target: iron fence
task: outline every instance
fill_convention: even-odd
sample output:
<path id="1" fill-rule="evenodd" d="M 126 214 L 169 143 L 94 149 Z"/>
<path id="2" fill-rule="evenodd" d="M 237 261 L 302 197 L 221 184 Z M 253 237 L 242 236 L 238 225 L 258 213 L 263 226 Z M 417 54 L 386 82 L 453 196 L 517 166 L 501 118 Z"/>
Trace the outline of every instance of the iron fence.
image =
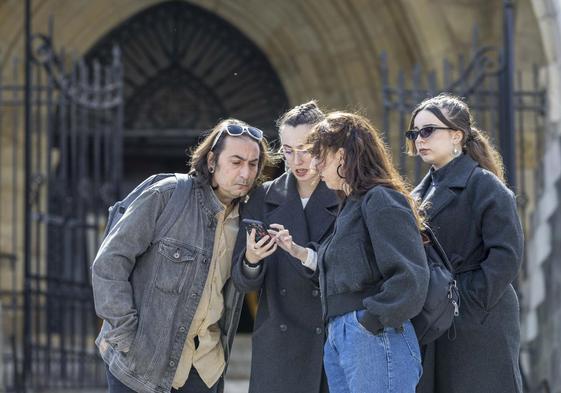
<path id="1" fill-rule="evenodd" d="M 95 60 L 88 64 L 82 59 L 53 49 L 51 23 L 50 34 L 37 34 L 28 37 L 27 56 L 23 63 L 26 76 L 21 75 L 22 61 L 14 59 L 8 85 L 0 78 L 0 136 L 8 142 L 0 150 L 0 160 L 9 170 L 0 169 L 1 199 L 0 222 L 10 229 L 0 244 L 0 256 L 3 288 L 11 288 L 0 293 L 5 321 L 9 321 L 5 334 L 4 359 L 4 379 L 9 391 L 75 388 L 104 385 L 104 371 L 93 342 L 100 326 L 94 310 L 89 267 L 100 242 L 107 206 L 117 198 L 122 176 L 122 71 L 119 49 L 114 47 L 111 64 L 103 67 Z"/>

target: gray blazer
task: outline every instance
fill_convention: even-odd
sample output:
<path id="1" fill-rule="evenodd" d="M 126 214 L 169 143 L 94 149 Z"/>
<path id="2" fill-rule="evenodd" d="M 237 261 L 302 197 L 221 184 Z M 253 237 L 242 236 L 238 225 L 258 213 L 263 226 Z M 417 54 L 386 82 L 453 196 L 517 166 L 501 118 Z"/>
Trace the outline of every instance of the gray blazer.
<path id="1" fill-rule="evenodd" d="M 521 264 L 523 252 L 523 233 L 517 211 L 514 194 L 495 176 L 481 167 L 467 155 L 462 155 L 440 170 L 435 191 L 424 203 L 429 223 L 441 243 L 457 273 L 457 279 L 460 290 L 460 316 L 455 319 L 455 329 L 425 349 L 424 371 L 418 392 L 457 393 L 490 392 L 497 393 L 514 393 L 522 391 L 518 362 L 519 348 L 519 307 L 516 294 L 511 283 L 515 280 Z M 413 195 L 420 200 L 430 187 L 432 179 L 429 173 L 413 191 Z"/>
<path id="2" fill-rule="evenodd" d="M 96 313 L 105 321 L 96 342 L 102 357 L 112 374 L 130 388 L 143 393 L 163 393 L 171 391 L 171 386 L 189 329 L 207 279 L 213 247 L 216 224 L 215 216 L 222 208 L 211 187 L 193 181 L 182 213 L 162 240 L 154 242 L 156 222 L 176 186 L 176 177 L 169 177 L 145 190 L 129 207 L 123 217 L 114 226 L 102 243 L 92 267 L 92 281 Z M 225 286 L 225 310 L 220 324 L 223 334 L 222 341 L 227 362 L 230 348 L 235 332 L 243 298 L 229 281 Z"/>
<path id="3" fill-rule="evenodd" d="M 266 259 L 260 273 L 254 278 L 249 278 L 243 273 L 243 251 L 235 261 L 232 276 L 234 282 L 241 291 L 259 291 L 259 306 L 256 317 L 252 339 L 252 366 L 249 393 L 314 393 L 327 391 L 325 380 L 322 387 L 322 363 L 325 334 L 322 320 L 319 288 L 309 279 L 309 275 L 301 263 L 279 248 L 275 253 Z M 297 190 L 295 177 L 290 174 L 285 174 L 255 190 L 243 211 L 242 217 L 263 220 L 265 224 L 278 223 L 289 229 L 296 243 L 301 244 L 320 241 L 329 235 L 332 229 L 338 206 L 338 200 L 334 192 L 329 190 L 323 182 L 318 185 L 304 210 Z M 245 231 L 240 230 L 238 249 L 245 251 Z"/>

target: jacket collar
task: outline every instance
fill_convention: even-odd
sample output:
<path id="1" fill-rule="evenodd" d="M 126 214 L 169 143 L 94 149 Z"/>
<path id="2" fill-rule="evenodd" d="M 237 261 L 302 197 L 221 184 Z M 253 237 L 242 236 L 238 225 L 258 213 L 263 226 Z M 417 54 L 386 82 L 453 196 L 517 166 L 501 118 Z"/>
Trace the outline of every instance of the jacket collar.
<path id="1" fill-rule="evenodd" d="M 210 218 L 214 218 L 218 212 L 222 211 L 225 208 L 216 195 L 210 184 L 205 182 L 195 180 L 196 187 L 195 189 L 196 193 L 198 202 L 201 208 Z"/>
<path id="2" fill-rule="evenodd" d="M 462 155 L 440 170 L 444 170 L 443 175 L 438 177 L 440 181 L 434 193 L 429 199 L 422 201 L 421 205 L 429 218 L 433 218 L 445 208 L 457 195 L 456 190 L 465 188 L 474 170 L 479 164 L 466 154 Z M 411 194 L 419 202 L 421 202 L 422 197 L 428 190 L 432 183 L 432 178 L 430 170 Z"/>

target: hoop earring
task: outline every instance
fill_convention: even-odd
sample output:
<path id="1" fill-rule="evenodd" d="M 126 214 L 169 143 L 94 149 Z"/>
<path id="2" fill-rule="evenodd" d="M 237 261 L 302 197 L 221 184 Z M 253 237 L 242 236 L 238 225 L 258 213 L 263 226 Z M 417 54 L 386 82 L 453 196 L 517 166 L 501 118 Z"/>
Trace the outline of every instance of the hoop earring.
<path id="1" fill-rule="evenodd" d="M 209 167 L 209 169 L 208 170 L 210 174 L 213 174 L 215 170 L 214 167 Z"/>
<path id="2" fill-rule="evenodd" d="M 336 170 L 337 175 L 342 179 L 345 179 L 345 177 L 340 174 L 340 169 L 342 166 L 342 164 L 339 164 Z"/>

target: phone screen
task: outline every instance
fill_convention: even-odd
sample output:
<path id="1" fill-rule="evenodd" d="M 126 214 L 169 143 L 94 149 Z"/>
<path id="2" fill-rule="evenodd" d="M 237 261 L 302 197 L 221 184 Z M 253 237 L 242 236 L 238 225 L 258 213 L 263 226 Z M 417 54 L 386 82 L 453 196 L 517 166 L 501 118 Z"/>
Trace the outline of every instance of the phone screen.
<path id="1" fill-rule="evenodd" d="M 264 237 L 269 235 L 266 228 L 264 223 L 262 222 L 257 220 L 243 219 L 242 222 L 245 226 L 246 231 L 249 235 L 252 229 L 255 229 L 255 241 L 257 242 L 263 238 Z"/>

